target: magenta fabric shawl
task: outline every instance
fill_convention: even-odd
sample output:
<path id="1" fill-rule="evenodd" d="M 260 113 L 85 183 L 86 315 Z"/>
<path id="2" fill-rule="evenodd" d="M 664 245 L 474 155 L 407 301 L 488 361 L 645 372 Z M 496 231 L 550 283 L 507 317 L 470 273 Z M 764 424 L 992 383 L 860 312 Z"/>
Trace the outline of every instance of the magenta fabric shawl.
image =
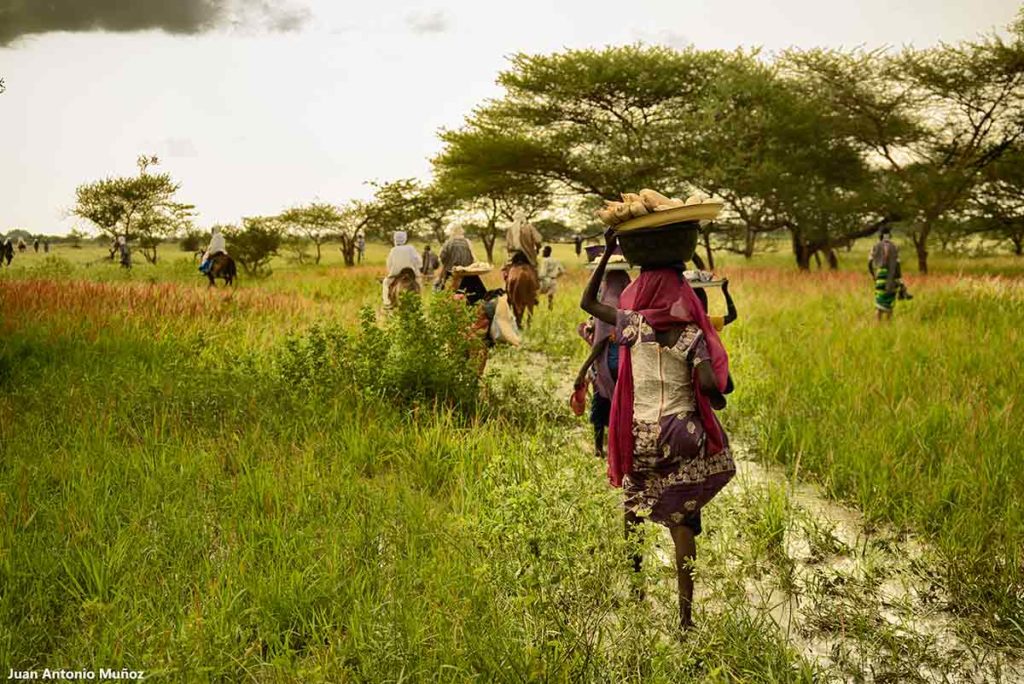
<path id="1" fill-rule="evenodd" d="M 680 272 L 672 268 L 643 271 L 621 295 L 618 310 L 629 310 L 639 313 L 655 331 L 663 331 L 691 322 L 696 323 L 704 334 L 719 391 L 725 391 L 728 379 L 728 357 L 719 337 L 693 290 Z M 609 431 L 608 476 L 613 486 L 620 487 L 624 476 L 631 471 L 634 447 L 632 430 L 634 398 L 630 348 L 623 344 L 620 348 L 618 377 L 612 402 Z M 706 435 L 707 454 L 712 455 L 718 453 L 724 448 L 724 435 L 708 399 L 701 390 L 695 371 L 692 379 L 698 409 Z"/>

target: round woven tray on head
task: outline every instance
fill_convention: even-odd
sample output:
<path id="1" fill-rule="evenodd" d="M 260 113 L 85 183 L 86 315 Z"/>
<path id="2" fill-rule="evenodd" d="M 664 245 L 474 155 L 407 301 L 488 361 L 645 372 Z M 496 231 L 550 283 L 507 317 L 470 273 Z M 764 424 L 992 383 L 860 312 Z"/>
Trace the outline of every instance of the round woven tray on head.
<path id="1" fill-rule="evenodd" d="M 707 271 L 697 270 L 686 270 L 683 275 L 686 279 L 693 289 L 697 289 L 721 287 L 725 279 L 715 279 L 713 274 Z"/>
<path id="2" fill-rule="evenodd" d="M 682 224 L 704 220 L 713 220 L 720 214 L 724 206 L 723 202 L 709 201 L 654 211 L 642 216 L 636 217 L 614 226 L 616 233 L 620 235 L 624 233 L 674 224 Z"/>
<path id="3" fill-rule="evenodd" d="M 492 271 L 494 267 L 489 262 L 475 262 L 467 266 L 457 266 L 452 269 L 453 274 L 460 275 L 482 275 Z"/>
<path id="4" fill-rule="evenodd" d="M 613 255 L 608 262 L 605 269 L 607 271 L 629 271 L 633 266 L 620 255 Z M 597 262 L 591 262 L 586 265 L 587 268 L 591 270 L 595 270 L 597 266 Z"/>

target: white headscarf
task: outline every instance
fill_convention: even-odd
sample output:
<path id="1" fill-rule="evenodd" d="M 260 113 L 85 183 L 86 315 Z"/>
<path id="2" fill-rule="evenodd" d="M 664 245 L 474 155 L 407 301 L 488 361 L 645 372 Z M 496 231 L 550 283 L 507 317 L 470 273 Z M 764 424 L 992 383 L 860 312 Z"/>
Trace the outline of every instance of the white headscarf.
<path id="1" fill-rule="evenodd" d="M 526 213 L 521 209 L 516 211 L 513 218 L 513 222 L 508 234 L 507 247 L 510 253 L 521 249 L 521 232 L 526 223 Z"/>
<path id="2" fill-rule="evenodd" d="M 406 244 L 408 237 L 407 233 L 404 231 L 395 231 L 393 235 L 393 243 L 395 247 L 401 246 Z"/>
<path id="3" fill-rule="evenodd" d="M 216 225 L 212 227 L 211 234 L 211 239 L 204 256 L 207 258 L 219 252 L 226 252 L 226 242 L 224 236 L 222 235 L 220 227 Z"/>
<path id="4" fill-rule="evenodd" d="M 464 237 L 465 235 L 463 227 L 453 222 L 449 224 L 448 229 L 449 236 L 453 238 Z"/>

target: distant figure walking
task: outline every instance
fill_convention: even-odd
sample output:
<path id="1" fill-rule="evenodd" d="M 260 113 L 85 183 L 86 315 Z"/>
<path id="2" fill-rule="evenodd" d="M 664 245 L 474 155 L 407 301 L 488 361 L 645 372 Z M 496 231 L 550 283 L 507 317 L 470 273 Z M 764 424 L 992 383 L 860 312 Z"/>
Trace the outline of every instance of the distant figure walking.
<path id="1" fill-rule="evenodd" d="M 365 241 L 365 237 L 363 233 L 359 233 L 356 238 L 357 263 L 362 263 L 365 253 L 366 242 Z"/>
<path id="2" fill-rule="evenodd" d="M 48 239 L 44 239 L 43 243 L 44 249 L 44 253 L 49 253 L 50 247 L 50 245 Z"/>
<path id="3" fill-rule="evenodd" d="M 33 239 L 33 249 L 35 253 L 39 253 L 39 248 L 40 242 L 38 238 Z"/>
<path id="4" fill-rule="evenodd" d="M 435 290 L 443 290 L 447 280 L 452 274 L 456 267 L 468 267 L 476 262 L 470 242 L 465 236 L 463 228 L 452 223 L 449 227 L 449 237 L 442 246 L 439 255 L 441 267 L 435 286 Z"/>
<path id="5" fill-rule="evenodd" d="M 891 320 L 896 299 L 912 299 L 902 281 L 898 247 L 891 239 L 891 227 L 883 226 L 879 232 L 879 241 L 873 246 L 868 263 L 868 270 L 874 280 L 874 298 L 876 310 L 877 320 Z"/>
<path id="6" fill-rule="evenodd" d="M 603 321 L 592 318 L 586 323 L 581 325 L 581 335 L 592 347 L 591 353 L 578 372 L 574 385 L 574 390 L 583 391 L 590 375 L 593 381 L 593 391 L 589 418 L 594 430 L 594 454 L 599 458 L 605 458 L 604 443 L 605 431 L 610 423 L 611 404 L 618 373 L 619 346 L 616 342 L 615 327 Z M 621 294 L 632 280 L 625 270 L 608 270 L 598 292 L 598 299 L 604 304 L 617 309 Z"/>
<path id="7" fill-rule="evenodd" d="M 577 233 L 574 238 L 574 249 L 578 259 L 581 255 L 582 249 L 583 239 L 581 235 Z"/>
<path id="8" fill-rule="evenodd" d="M 18 242 L 18 250 L 20 253 L 24 253 L 27 249 L 27 245 L 24 240 L 23 238 L 19 237 Z"/>
<path id="9" fill-rule="evenodd" d="M 425 246 L 422 256 L 422 262 L 421 273 L 425 282 L 432 282 L 435 274 L 440 264 L 438 257 L 431 249 L 429 244 Z"/>
<path id="10" fill-rule="evenodd" d="M 14 246 L 12 241 L 8 236 L 0 245 L 0 260 L 5 261 L 7 266 L 9 267 L 14 257 Z"/>
<path id="11" fill-rule="evenodd" d="M 131 269 L 131 250 L 124 235 L 116 237 L 116 247 L 117 251 L 120 256 L 120 264 L 122 268 Z"/>
<path id="12" fill-rule="evenodd" d="M 544 247 L 542 252 L 544 259 L 539 273 L 540 293 L 546 294 L 549 306 L 549 310 L 553 310 L 553 300 L 557 290 L 557 280 L 565 273 L 565 269 L 560 261 L 551 256 L 553 250 L 549 245 Z"/>
<path id="13" fill-rule="evenodd" d="M 408 237 L 406 231 L 396 231 L 393 236 L 393 247 L 388 255 L 386 263 L 386 274 L 382 286 L 382 297 L 385 308 L 390 308 L 394 303 L 391 296 L 391 285 L 397 279 L 401 279 L 407 282 L 408 289 L 418 291 L 420 287 L 418 275 L 422 266 L 422 260 L 414 247 L 406 244 Z"/>

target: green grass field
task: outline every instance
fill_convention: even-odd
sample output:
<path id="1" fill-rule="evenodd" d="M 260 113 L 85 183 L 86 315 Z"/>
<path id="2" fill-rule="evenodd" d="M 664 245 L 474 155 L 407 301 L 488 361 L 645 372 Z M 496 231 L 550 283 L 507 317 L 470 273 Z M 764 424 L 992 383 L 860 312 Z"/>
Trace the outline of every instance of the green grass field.
<path id="1" fill-rule="evenodd" d="M 899 306 L 892 325 L 875 324 L 863 249 L 842 255 L 842 271 L 797 274 L 783 252 L 754 259 L 721 258 L 720 270 L 731 278 L 741 319 L 724 333 L 738 389 L 723 416 L 732 435 L 759 461 L 784 465 L 788 484 L 725 493 L 708 511 L 699 577 L 698 629 L 680 644 L 673 629 L 672 569 L 650 564 L 648 602 L 630 600 L 630 567 L 616 495 L 586 447 L 583 421 L 570 417 L 562 391 L 587 351 L 576 335 L 579 293 L 588 273 L 564 244 L 556 252 L 570 268 L 553 311 L 538 310 L 522 350 L 496 349 L 476 406 L 449 406 L 375 390 L 339 360 L 361 348 L 339 331 L 357 329 L 360 307 L 377 304 L 385 246 L 371 245 L 366 266 L 346 269 L 331 246 L 317 268 L 278 260 L 267 280 L 245 279 L 234 291 L 207 290 L 189 256 L 165 247 L 160 264 L 121 271 L 97 246 L 21 256 L 0 275 L 0 665 L 24 670 L 47 666 L 135 668 L 160 681 L 806 681 L 865 672 L 868 666 L 837 657 L 821 662 L 750 600 L 748 580 L 769 574 L 792 586 L 786 538 L 799 527 L 825 555 L 845 555 L 786 487 L 805 480 L 860 513 L 868 530 L 883 530 L 894 547 L 908 534 L 926 544 L 919 572 L 937 587 L 938 610 L 1007 654 L 1024 646 L 1024 473 L 1019 438 L 1024 419 L 1020 321 L 1024 320 L 1024 267 L 1010 256 L 974 261 L 937 256 L 930 277 L 906 276 L 917 298 Z M 923 657 L 928 648 L 912 649 L 878 625 L 862 630 L 892 660 Z M 418 360 L 383 353 L 381 364 L 414 365 Z M 427 350 L 421 358 L 441 369 L 445 360 Z M 662 542 L 652 533 L 643 544 L 652 555 Z M 826 612 L 837 594 L 824 592 Z"/>

